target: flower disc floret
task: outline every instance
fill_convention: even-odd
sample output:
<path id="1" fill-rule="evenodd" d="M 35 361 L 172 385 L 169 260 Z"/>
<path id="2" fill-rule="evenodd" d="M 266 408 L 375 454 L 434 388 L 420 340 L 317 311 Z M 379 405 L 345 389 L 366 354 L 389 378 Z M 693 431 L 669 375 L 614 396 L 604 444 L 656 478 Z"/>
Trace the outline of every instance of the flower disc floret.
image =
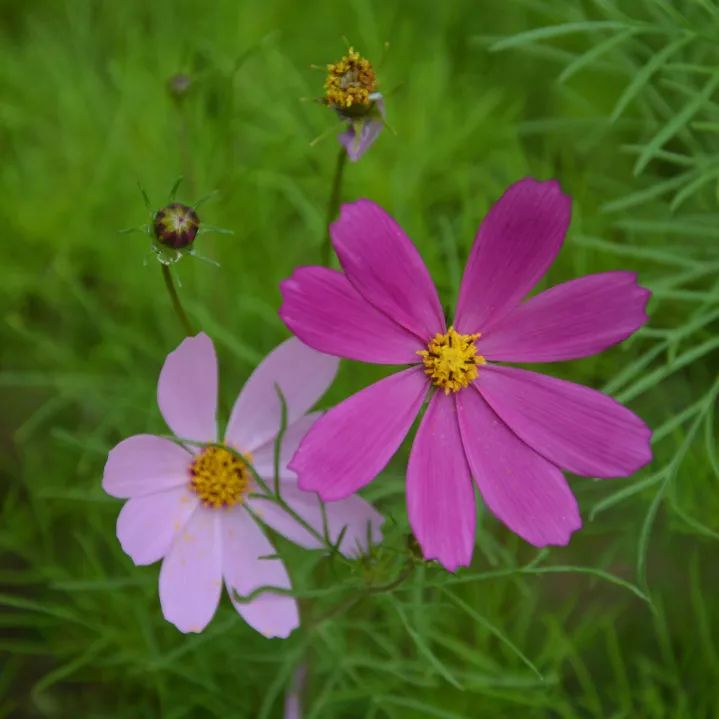
<path id="1" fill-rule="evenodd" d="M 485 363 L 485 358 L 477 353 L 475 341 L 480 337 L 480 333 L 472 334 L 459 334 L 451 325 L 446 334 L 437 333 L 433 339 L 428 343 L 428 349 L 417 352 L 422 358 L 426 373 L 434 385 L 442 389 L 446 395 L 460 390 L 466 387 L 477 378 L 478 374 L 477 366 Z"/>
<path id="2" fill-rule="evenodd" d="M 339 62 L 327 65 L 328 73 L 325 83 L 325 100 L 328 105 L 340 110 L 346 110 L 358 105 L 367 106 L 371 103 L 370 95 L 376 91 L 376 76 L 371 63 L 351 47 L 346 55 Z"/>
<path id="3" fill-rule="evenodd" d="M 206 446 L 197 456 L 190 466 L 190 487 L 199 497 L 205 506 L 216 508 L 229 507 L 243 502 L 245 496 L 249 490 L 251 481 L 250 472 L 247 462 L 224 447 L 218 446 Z"/>

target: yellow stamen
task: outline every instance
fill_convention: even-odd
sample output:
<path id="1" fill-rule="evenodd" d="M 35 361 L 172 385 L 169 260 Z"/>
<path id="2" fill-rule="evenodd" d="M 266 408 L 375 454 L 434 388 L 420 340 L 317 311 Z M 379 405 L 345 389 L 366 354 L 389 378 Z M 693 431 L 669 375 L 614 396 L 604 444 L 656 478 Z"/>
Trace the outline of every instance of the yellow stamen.
<path id="1" fill-rule="evenodd" d="M 222 446 L 206 446 L 196 457 L 190 466 L 190 488 L 198 495 L 205 506 L 216 508 L 223 507 L 229 507 L 243 502 L 251 484 L 251 474 L 247 463 L 252 460 L 250 455 L 245 455 L 247 462 Z"/>
<path id="2" fill-rule="evenodd" d="M 468 335 L 458 334 L 451 325 L 446 334 L 437 333 L 433 339 L 428 343 L 428 349 L 417 352 L 422 358 L 426 373 L 432 381 L 434 385 L 441 388 L 446 395 L 464 388 L 474 381 L 478 375 L 477 366 L 487 363 L 485 358 L 477 353 L 475 342 L 482 333 Z"/>
<path id="3" fill-rule="evenodd" d="M 340 109 L 348 109 L 355 105 L 366 105 L 370 103 L 369 95 L 376 91 L 376 76 L 371 64 L 351 47 L 346 55 L 339 62 L 327 65 L 328 73 L 325 83 L 325 100 L 330 106 Z"/>

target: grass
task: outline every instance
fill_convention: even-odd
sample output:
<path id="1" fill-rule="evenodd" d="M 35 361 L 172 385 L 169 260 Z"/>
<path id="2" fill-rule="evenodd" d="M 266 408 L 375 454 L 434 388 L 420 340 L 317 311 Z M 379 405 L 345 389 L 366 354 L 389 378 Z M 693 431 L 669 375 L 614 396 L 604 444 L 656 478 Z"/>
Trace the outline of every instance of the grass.
<path id="1" fill-rule="evenodd" d="M 0 717 L 278 717 L 296 667 L 308 664 L 305 717 L 440 717 L 716 717 L 719 619 L 716 600 L 719 481 L 716 417 L 719 313 L 717 37 L 719 10 L 713 0 L 473 3 L 288 2 L 135 2 L 98 4 L 80 0 L 38 0 L 33 3 L 0 2 L 0 191 L 4 234 L 0 289 L 0 387 L 4 411 L 0 417 Z M 138 183 L 160 207 L 179 174 L 185 178 L 177 199 L 190 202 L 215 189 L 220 193 L 202 207 L 201 219 L 235 234 L 202 236 L 197 251 L 222 266 L 184 258 L 176 273 L 191 322 L 209 333 L 218 345 L 225 404 L 261 357 L 287 334 L 276 314 L 279 282 L 297 265 L 318 262 L 336 147 L 332 135 L 311 146 L 335 121 L 323 107 L 303 100 L 320 94 L 323 76 L 308 66 L 334 60 L 343 52 L 343 35 L 371 59 L 387 54 L 379 69 L 391 126 L 362 161 L 347 168 L 343 198 L 369 196 L 391 211 L 419 245 L 447 305 L 452 305 L 475 228 L 504 187 L 525 174 L 558 178 L 575 200 L 569 239 L 542 286 L 586 273 L 618 268 L 632 269 L 653 292 L 650 324 L 630 340 L 598 357 L 541 369 L 610 392 L 640 414 L 654 430 L 655 463 L 632 478 L 605 482 L 572 478 L 586 525 L 568 547 L 536 553 L 482 510 L 474 565 L 451 576 L 434 566 L 421 566 L 393 591 L 359 598 L 344 612 L 334 613 L 367 580 L 389 583 L 396 575 L 408 531 L 402 490 L 407 448 L 366 492 L 389 518 L 386 545 L 373 567 L 347 567 L 280 542 L 309 624 L 286 641 L 263 639 L 242 623 L 226 600 L 203 635 L 183 636 L 161 618 L 157 596 L 157 567 L 134 568 L 113 535 L 119 503 L 101 492 L 100 477 L 108 449 L 129 433 L 164 431 L 153 397 L 161 360 L 182 336 L 146 238 L 117 231 L 148 221 Z M 329 406 L 381 374 L 348 361 L 324 403 Z M 193 80 L 183 101 L 173 101 L 166 84 L 178 72 Z"/>

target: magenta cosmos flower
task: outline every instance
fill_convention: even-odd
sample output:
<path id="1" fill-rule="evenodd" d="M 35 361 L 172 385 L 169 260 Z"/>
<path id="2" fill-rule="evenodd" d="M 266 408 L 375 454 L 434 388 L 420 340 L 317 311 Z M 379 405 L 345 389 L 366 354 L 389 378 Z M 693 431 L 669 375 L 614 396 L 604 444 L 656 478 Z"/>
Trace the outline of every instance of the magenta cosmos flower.
<path id="1" fill-rule="evenodd" d="M 437 559 L 450 571 L 471 561 L 475 536 L 474 478 L 486 505 L 507 526 L 533 545 L 565 544 L 581 524 L 577 503 L 561 471 L 596 477 L 626 476 L 650 461 L 650 430 L 637 416 L 603 393 L 549 376 L 497 364 L 501 362 L 544 362 L 573 359 L 593 354 L 628 337 L 646 321 L 647 290 L 637 286 L 635 274 L 616 270 L 568 281 L 522 302 L 556 257 L 570 222 L 570 200 L 555 181 L 539 182 L 528 177 L 510 187 L 488 213 L 477 234 L 462 281 L 454 324 L 447 328 L 440 301 L 427 270 L 410 239 L 387 213 L 367 199 L 346 205 L 330 231 L 344 273 L 321 267 L 299 268 L 281 287 L 284 301 L 279 314 L 301 340 L 320 351 L 360 361 L 412 365 L 360 391 L 325 414 L 309 431 L 289 465 L 299 476 L 299 487 L 317 491 L 326 501 L 345 498 L 372 480 L 385 466 L 404 439 L 432 388 L 431 397 L 411 448 L 406 481 L 408 519 L 427 559 Z"/>
<path id="2" fill-rule="evenodd" d="M 255 370 L 236 399 L 223 441 L 217 435 L 218 368 L 214 345 L 204 333 L 184 340 L 166 359 L 158 383 L 158 402 L 162 415 L 178 441 L 145 434 L 132 436 L 118 444 L 110 453 L 104 470 L 103 487 L 112 496 L 129 499 L 118 516 L 117 533 L 123 549 L 138 566 L 163 560 L 158 586 L 164 617 L 184 632 L 201 632 L 216 612 L 224 580 L 236 609 L 251 626 L 267 637 L 286 636 L 299 625 L 295 599 L 267 591 L 248 603 L 236 603 L 232 592 L 245 596 L 261 586 L 291 587 L 287 571 L 275 550 L 248 509 L 262 521 L 297 544 L 312 549 L 321 543 L 276 503 L 255 495 L 260 492 L 247 463 L 272 487 L 275 443 L 281 424 L 280 388 L 286 401 L 288 422 L 280 453 L 281 495 L 288 505 L 322 535 L 323 529 L 322 511 L 317 495 L 299 490 L 294 473 L 287 468 L 287 461 L 320 413 L 305 414 L 332 383 L 339 361 L 312 350 L 293 337 L 276 347 Z M 326 507 L 328 534 L 335 543 L 344 529 L 340 551 L 349 556 L 366 548 L 368 535 L 379 542 L 382 518 L 367 502 L 356 496 Z M 242 454 L 244 460 L 228 450 L 227 446 Z"/>

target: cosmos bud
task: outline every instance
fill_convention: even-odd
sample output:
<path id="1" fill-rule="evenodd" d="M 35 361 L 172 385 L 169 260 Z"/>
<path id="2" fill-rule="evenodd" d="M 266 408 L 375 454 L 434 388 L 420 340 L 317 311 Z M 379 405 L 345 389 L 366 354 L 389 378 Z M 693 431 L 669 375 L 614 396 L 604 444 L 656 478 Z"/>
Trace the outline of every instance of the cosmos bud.
<path id="1" fill-rule="evenodd" d="M 192 78 L 188 75 L 182 73 L 178 73 L 169 78 L 167 85 L 170 94 L 176 101 L 180 101 L 186 96 L 190 89 L 192 84 Z"/>
<path id="2" fill-rule="evenodd" d="M 191 207 L 178 203 L 172 203 L 157 211 L 154 216 L 152 227 L 157 242 L 166 247 L 177 249 L 186 249 L 192 244 L 199 230 L 200 220 L 195 210 Z"/>

